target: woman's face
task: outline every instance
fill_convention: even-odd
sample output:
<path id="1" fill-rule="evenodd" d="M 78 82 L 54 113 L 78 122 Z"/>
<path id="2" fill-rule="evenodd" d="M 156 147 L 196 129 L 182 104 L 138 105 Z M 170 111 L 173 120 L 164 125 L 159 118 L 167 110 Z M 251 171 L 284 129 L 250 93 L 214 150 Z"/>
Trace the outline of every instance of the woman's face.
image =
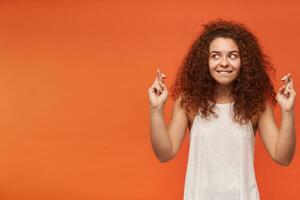
<path id="1" fill-rule="evenodd" d="M 238 77 L 240 70 L 241 65 L 241 61 L 238 47 L 236 43 L 233 39 L 229 38 L 217 37 L 210 43 L 209 50 L 209 70 L 211 75 L 215 81 L 221 85 L 229 85 Z"/>

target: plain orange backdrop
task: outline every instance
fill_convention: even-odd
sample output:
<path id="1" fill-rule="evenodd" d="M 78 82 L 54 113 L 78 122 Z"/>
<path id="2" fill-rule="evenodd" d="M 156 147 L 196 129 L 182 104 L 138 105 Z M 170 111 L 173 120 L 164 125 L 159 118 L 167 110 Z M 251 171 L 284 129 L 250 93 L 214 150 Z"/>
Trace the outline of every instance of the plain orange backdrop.
<path id="1" fill-rule="evenodd" d="M 145 200 L 149 199 L 176 200 L 182 199 L 188 150 L 188 137 L 186 137 L 178 155 L 169 163 L 159 163 L 151 150 L 149 127 L 149 106 L 147 90 L 155 79 L 157 66 L 167 75 L 166 83 L 168 87 L 172 84 L 178 67 L 192 42 L 201 30 L 201 25 L 209 20 L 217 18 L 231 19 L 244 23 L 257 35 L 265 53 L 269 55 L 277 71 L 274 82 L 276 91 L 281 84 L 280 78 L 288 72 L 292 74 L 296 90 L 300 87 L 299 77 L 300 15 L 300 3 L 295 1 L 237 1 L 233 0 L 215 1 L 116 1 L 0 1 L 0 113 L 0 200 L 68 200 L 98 200 Z M 258 134 L 256 139 L 255 154 L 256 175 L 262 200 L 291 200 L 300 199 L 300 161 L 298 148 L 291 166 L 282 167 L 274 163 L 266 151 Z M 170 97 L 166 104 L 165 113 L 166 123 L 170 118 L 173 102 Z M 296 98 L 295 112 L 297 121 L 299 110 L 299 98 Z M 280 124 L 280 109 L 275 109 L 276 121 Z M 300 128 L 296 123 L 296 131 Z"/>

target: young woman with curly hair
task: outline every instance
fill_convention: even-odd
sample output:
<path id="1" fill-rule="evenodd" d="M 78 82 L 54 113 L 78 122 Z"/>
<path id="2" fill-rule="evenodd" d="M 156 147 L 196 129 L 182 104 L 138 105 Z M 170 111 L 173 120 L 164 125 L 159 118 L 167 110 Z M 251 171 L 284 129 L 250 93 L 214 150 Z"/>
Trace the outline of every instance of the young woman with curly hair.
<path id="1" fill-rule="evenodd" d="M 293 159 L 296 143 L 294 120 L 294 104 L 296 95 L 290 73 L 283 78 L 284 82 L 276 94 L 270 77 L 275 71 L 267 57 L 262 51 L 257 39 L 243 24 L 220 19 L 205 24 L 199 37 L 195 40 L 181 65 L 171 89 L 171 96 L 175 101 L 170 122 L 167 127 L 164 120 L 163 109 L 169 93 L 163 81 L 166 76 L 158 70 L 156 79 L 148 91 L 150 106 L 150 122 L 151 142 L 154 153 L 160 162 L 166 162 L 175 157 L 182 143 L 187 127 L 189 128 L 189 137 L 190 141 L 188 162 L 185 180 L 184 200 L 256 200 L 260 199 L 254 168 L 254 154 L 255 132 L 259 132 L 267 151 L 273 160 L 280 165 L 287 166 Z M 277 102 L 281 109 L 281 125 L 279 129 L 275 123 L 273 109 Z"/>

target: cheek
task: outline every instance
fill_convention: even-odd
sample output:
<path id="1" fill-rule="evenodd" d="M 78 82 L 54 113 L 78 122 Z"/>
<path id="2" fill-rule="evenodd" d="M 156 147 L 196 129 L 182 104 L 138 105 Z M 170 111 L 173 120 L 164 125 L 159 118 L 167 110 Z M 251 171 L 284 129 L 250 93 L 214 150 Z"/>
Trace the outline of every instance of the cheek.
<path id="1" fill-rule="evenodd" d="M 209 60 L 208 65 L 209 65 L 209 69 L 214 69 L 218 64 L 218 62 L 216 61 Z"/>
<path id="2" fill-rule="evenodd" d="M 237 62 L 236 62 L 232 65 L 235 69 L 236 74 L 234 75 L 237 77 L 239 75 L 241 66 L 241 62 L 239 61 Z"/>
<path id="3" fill-rule="evenodd" d="M 215 69 L 217 65 L 217 64 L 213 62 L 209 62 L 208 65 L 209 63 L 209 71 L 211 75 L 214 73 L 215 73 Z"/>
<path id="4" fill-rule="evenodd" d="M 239 70 L 241 66 L 241 61 L 240 60 L 236 60 L 231 62 L 231 66 L 232 66 L 237 70 Z"/>

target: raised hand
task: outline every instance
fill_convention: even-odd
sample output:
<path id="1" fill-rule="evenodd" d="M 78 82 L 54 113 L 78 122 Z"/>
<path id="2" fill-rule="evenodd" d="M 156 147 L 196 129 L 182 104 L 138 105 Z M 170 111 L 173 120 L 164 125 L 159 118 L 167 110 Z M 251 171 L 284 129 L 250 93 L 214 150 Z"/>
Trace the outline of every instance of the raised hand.
<path id="1" fill-rule="evenodd" d="M 293 110 L 295 101 L 296 93 L 294 89 L 292 78 L 290 73 L 289 73 L 280 80 L 284 81 L 284 85 L 280 87 L 276 96 L 276 99 L 280 106 L 283 111 L 289 112 Z"/>
<path id="2" fill-rule="evenodd" d="M 159 109 L 163 108 L 164 105 L 168 97 L 168 91 L 166 85 L 164 84 L 164 80 L 166 77 L 166 75 L 162 73 L 158 68 L 157 71 L 157 75 L 155 80 L 152 85 L 148 90 L 148 94 L 150 103 L 150 105 L 152 108 Z"/>

